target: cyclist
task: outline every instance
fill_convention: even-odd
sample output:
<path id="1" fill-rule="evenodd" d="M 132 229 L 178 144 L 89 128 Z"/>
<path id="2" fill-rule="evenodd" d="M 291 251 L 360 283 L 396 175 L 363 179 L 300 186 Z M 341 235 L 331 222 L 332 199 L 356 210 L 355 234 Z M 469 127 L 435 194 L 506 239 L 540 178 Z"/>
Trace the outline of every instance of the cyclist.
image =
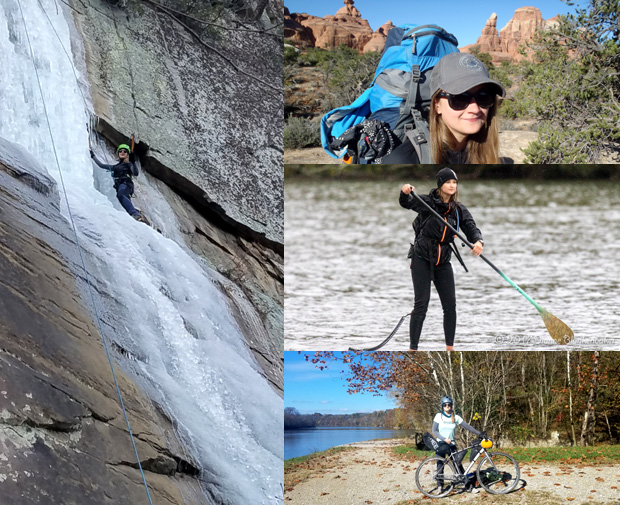
<path id="1" fill-rule="evenodd" d="M 458 424 L 469 431 L 479 436 L 486 436 L 486 434 L 480 432 L 464 421 L 463 418 L 455 414 L 453 410 L 453 403 L 452 398 L 448 396 L 444 396 L 441 400 L 441 412 L 436 415 L 434 419 L 431 432 L 436 438 L 439 443 L 439 446 L 435 453 L 439 456 L 444 457 L 458 451 L 454 441 L 455 429 Z M 466 492 L 478 493 L 473 484 L 468 482 L 466 486 Z M 444 463 L 438 462 L 437 466 L 438 474 L 442 475 Z M 455 462 L 460 473 L 464 473 L 464 469 L 460 460 Z M 441 481 L 439 484 L 444 485 Z"/>

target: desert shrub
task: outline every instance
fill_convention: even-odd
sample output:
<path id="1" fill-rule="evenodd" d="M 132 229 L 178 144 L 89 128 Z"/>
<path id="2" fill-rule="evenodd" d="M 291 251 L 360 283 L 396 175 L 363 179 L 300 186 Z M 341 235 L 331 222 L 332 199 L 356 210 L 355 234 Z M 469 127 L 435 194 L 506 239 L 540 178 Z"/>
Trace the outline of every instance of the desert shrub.
<path id="1" fill-rule="evenodd" d="M 320 146 L 320 134 L 318 124 L 306 118 L 289 116 L 284 127 L 284 148 L 291 149 Z"/>
<path id="2" fill-rule="evenodd" d="M 618 0 L 589 0 L 587 7 L 576 11 L 573 15 L 561 16 L 557 27 L 539 33 L 529 47 L 533 52 L 533 60 L 520 62 L 519 69 L 520 86 L 515 96 L 515 101 L 505 113 L 512 112 L 516 116 L 530 116 L 540 121 L 538 141 L 531 144 L 526 151 L 526 161 L 533 163 L 595 163 L 611 151 L 617 150 L 620 139 L 620 103 L 617 98 L 620 94 L 620 32 Z"/>

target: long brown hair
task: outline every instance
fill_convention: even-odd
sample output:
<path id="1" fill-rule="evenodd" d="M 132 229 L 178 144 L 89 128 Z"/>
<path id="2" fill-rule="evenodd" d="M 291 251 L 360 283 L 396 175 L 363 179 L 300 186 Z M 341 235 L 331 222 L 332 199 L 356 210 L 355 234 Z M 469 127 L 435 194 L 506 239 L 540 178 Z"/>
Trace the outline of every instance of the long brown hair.
<path id="1" fill-rule="evenodd" d="M 458 186 L 457 184 L 457 188 L 456 192 L 452 195 L 449 195 L 449 197 L 448 202 L 444 202 L 447 203 L 451 203 L 458 204 Z M 441 187 L 440 187 L 438 188 L 437 189 L 437 195 L 443 202 L 443 199 L 441 195 Z M 458 184 L 458 180 L 457 183 Z"/>
<path id="2" fill-rule="evenodd" d="M 468 136 L 466 148 L 468 164 L 496 164 L 500 162 L 499 155 L 497 111 L 500 97 L 496 96 L 494 105 L 489 110 L 486 123 L 478 133 Z M 436 110 L 436 103 L 439 99 L 438 94 L 442 90 L 438 90 L 432 97 L 429 120 L 432 159 L 433 163 L 440 164 L 449 162 L 444 158 L 445 150 L 456 150 L 456 140 Z"/>

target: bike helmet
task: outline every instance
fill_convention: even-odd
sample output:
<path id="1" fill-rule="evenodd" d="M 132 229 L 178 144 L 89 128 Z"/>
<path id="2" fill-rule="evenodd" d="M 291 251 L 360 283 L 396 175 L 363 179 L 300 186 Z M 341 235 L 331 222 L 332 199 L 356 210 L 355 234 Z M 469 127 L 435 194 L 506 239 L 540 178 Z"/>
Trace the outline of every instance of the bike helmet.
<path id="1" fill-rule="evenodd" d="M 117 149 L 116 152 L 117 154 L 120 149 L 126 149 L 130 154 L 131 152 L 131 148 L 126 144 L 120 144 Z"/>
<path id="2" fill-rule="evenodd" d="M 440 407 L 443 408 L 443 405 L 447 403 L 453 405 L 453 401 L 451 397 L 447 396 L 443 396 L 441 400 Z"/>

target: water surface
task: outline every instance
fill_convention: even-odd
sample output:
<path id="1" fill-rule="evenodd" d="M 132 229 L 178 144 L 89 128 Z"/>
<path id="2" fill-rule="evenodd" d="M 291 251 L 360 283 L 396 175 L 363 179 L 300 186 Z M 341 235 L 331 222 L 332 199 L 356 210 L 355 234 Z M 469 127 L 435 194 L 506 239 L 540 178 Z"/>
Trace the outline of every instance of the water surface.
<path id="1" fill-rule="evenodd" d="M 332 447 L 351 443 L 377 439 L 398 438 L 403 438 L 413 433 L 413 431 L 407 430 L 398 430 L 370 427 L 321 427 L 317 428 L 313 428 L 294 430 L 288 430 L 284 431 L 284 459 L 288 459 L 326 450 Z"/>
<path id="2" fill-rule="evenodd" d="M 456 344 L 457 350 L 508 349 L 620 349 L 620 270 L 620 182 L 464 181 L 460 186 L 460 199 L 472 213 L 485 238 L 485 255 L 540 305 L 572 327 L 576 337 L 566 348 L 552 342 L 536 309 L 488 265 L 461 248 L 469 274 L 454 260 L 458 314 Z M 401 184 L 411 182 L 421 194 L 432 189 L 429 181 L 418 183 L 413 179 L 401 182 L 285 181 L 285 350 L 343 350 L 351 346 L 370 346 L 381 342 L 414 304 L 407 250 L 414 237 L 411 223 L 416 214 L 399 206 L 398 199 Z M 430 304 L 419 346 L 421 350 L 445 350 L 440 302 L 433 286 Z M 408 318 L 384 350 L 408 350 Z"/>

